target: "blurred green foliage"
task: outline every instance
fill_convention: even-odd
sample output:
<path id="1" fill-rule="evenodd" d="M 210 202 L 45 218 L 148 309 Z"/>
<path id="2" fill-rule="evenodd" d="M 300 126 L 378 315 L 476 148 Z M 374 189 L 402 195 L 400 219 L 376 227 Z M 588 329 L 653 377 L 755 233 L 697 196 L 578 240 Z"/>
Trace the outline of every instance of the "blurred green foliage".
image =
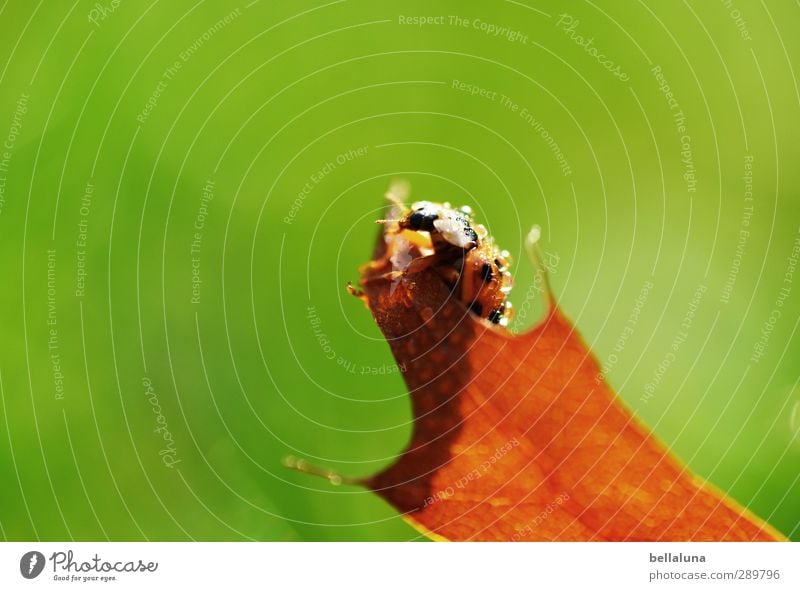
<path id="1" fill-rule="evenodd" d="M 411 416 L 405 386 L 367 309 L 343 290 L 371 252 L 384 193 L 392 177 L 408 178 L 415 196 L 471 205 L 515 260 L 517 329 L 532 325 L 541 309 L 521 247 L 529 226 L 541 224 L 555 292 L 628 404 L 690 467 L 792 537 L 800 540 L 800 394 L 798 388 L 800 288 L 788 273 L 798 226 L 798 8 L 790 3 L 582 2 L 564 8 L 558 2 L 252 2 L 122 2 L 33 3 L 11 0 L 0 7 L 0 136 L 5 140 L 0 217 L 2 427 L 0 431 L 0 525 L 5 539 L 220 540 L 402 540 L 420 537 L 387 505 L 371 493 L 286 470 L 281 459 L 291 454 L 354 476 L 369 475 L 392 461 L 408 440 Z M 684 340 L 678 338 L 698 285 L 705 288 Z M 646 282 L 653 284 L 633 325 L 630 320 Z M 428 24 L 411 24 L 414 16 L 438 17 Z"/>

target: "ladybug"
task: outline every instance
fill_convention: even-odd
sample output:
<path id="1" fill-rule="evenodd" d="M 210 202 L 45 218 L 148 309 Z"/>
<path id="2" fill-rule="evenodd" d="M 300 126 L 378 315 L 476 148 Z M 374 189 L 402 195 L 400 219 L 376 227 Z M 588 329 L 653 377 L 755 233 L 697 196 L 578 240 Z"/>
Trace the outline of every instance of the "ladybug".
<path id="1" fill-rule="evenodd" d="M 507 298 L 512 286 L 512 279 L 509 269 L 509 256 L 507 252 L 499 250 L 483 225 L 475 224 L 471 209 L 467 207 L 454 208 L 448 203 L 421 201 L 406 207 L 399 199 L 392 199 L 394 205 L 393 212 L 395 219 L 377 221 L 387 225 L 385 235 L 392 244 L 394 253 L 391 258 L 396 273 L 409 274 L 433 267 L 472 313 L 494 324 L 506 326 L 511 315 L 511 305 Z M 409 254 L 413 248 L 417 257 Z"/>

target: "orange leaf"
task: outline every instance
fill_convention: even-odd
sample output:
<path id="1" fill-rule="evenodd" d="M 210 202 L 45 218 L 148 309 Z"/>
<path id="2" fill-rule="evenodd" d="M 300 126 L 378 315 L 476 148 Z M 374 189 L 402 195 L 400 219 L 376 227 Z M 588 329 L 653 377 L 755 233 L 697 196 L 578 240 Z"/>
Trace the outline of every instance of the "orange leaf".
<path id="1" fill-rule="evenodd" d="M 551 300 L 548 315 L 537 328 L 517 336 L 472 314 L 433 268 L 396 278 L 387 274 L 392 270 L 381 239 L 374 261 L 362 269 L 363 297 L 388 342 L 410 391 L 414 418 L 413 435 L 407 448 L 391 467 L 363 482 L 430 538 L 452 540 L 599 540 L 661 541 L 783 540 L 782 534 L 690 472 L 629 411 L 602 378 L 598 364 L 576 330 Z"/>

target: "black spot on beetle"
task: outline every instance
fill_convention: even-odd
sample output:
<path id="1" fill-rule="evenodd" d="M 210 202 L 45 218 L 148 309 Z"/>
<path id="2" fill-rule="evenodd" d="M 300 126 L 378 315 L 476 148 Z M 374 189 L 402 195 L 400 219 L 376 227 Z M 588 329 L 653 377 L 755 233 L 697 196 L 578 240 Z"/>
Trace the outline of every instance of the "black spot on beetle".
<path id="1" fill-rule="evenodd" d="M 472 302 L 469 307 L 472 312 L 479 316 L 482 316 L 483 310 L 483 309 L 482 305 L 478 302 Z"/>
<path id="2" fill-rule="evenodd" d="M 494 276 L 493 272 L 492 267 L 489 263 L 483 263 L 480 273 L 482 278 L 484 282 L 491 282 Z"/>
<path id="3" fill-rule="evenodd" d="M 433 222 L 439 217 L 438 214 L 423 208 L 420 209 L 412 213 L 408 218 L 408 225 L 410 229 L 417 231 L 433 231 L 434 229 Z"/>
<path id="4" fill-rule="evenodd" d="M 478 241 L 478 236 L 475 230 L 466 222 L 464 225 L 464 233 L 470 241 L 477 245 Z"/>
<path id="5" fill-rule="evenodd" d="M 503 316 L 503 311 L 504 311 L 502 307 L 496 309 L 491 311 L 488 317 L 489 321 L 495 324 L 499 324 Z"/>

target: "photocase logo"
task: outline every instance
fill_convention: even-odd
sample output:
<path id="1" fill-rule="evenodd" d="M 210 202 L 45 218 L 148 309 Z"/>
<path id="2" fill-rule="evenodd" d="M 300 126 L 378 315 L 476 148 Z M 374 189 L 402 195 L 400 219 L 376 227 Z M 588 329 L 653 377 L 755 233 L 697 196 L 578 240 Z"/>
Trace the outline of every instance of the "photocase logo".
<path id="1" fill-rule="evenodd" d="M 45 564 L 45 558 L 43 554 L 37 551 L 30 551 L 23 555 L 20 561 L 20 571 L 23 577 L 27 579 L 34 579 L 43 571 Z"/>

